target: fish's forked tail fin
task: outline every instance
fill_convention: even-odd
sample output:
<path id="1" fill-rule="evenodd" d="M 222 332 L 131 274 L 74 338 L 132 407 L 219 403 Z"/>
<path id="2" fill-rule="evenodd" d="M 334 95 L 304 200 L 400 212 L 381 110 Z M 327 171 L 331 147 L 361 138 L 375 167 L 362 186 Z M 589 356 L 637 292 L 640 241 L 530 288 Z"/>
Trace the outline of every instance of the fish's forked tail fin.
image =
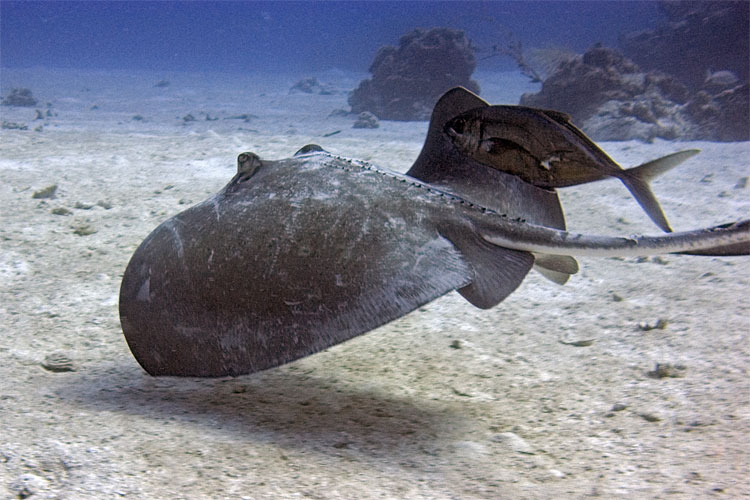
<path id="1" fill-rule="evenodd" d="M 700 152 L 698 149 L 691 149 L 670 154 L 624 171 L 624 175 L 620 178 L 630 192 L 652 220 L 665 232 L 673 232 L 660 205 L 649 185 L 650 181 L 663 174 Z"/>

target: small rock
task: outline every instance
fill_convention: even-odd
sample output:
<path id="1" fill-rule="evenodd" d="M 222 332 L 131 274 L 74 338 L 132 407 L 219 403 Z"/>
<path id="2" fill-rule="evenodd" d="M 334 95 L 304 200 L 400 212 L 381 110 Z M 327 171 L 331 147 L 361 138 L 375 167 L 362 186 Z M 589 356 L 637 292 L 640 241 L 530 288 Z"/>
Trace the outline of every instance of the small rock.
<path id="1" fill-rule="evenodd" d="M 14 88 L 6 98 L 0 103 L 5 106 L 28 107 L 36 106 L 38 101 L 34 98 L 31 91 L 27 88 Z"/>
<path id="2" fill-rule="evenodd" d="M 301 79 L 291 87 L 289 93 L 299 92 L 309 94 L 330 95 L 334 93 L 328 86 L 321 84 L 315 77 Z"/>
<path id="3" fill-rule="evenodd" d="M 615 293 L 613 293 L 612 296 L 612 300 L 616 302 L 622 302 L 624 299 L 622 297 Z"/>
<path id="4" fill-rule="evenodd" d="M 85 236 L 93 234 L 97 232 L 97 231 L 92 225 L 88 224 L 85 224 L 73 227 L 73 233 L 80 236 Z"/>
<path id="5" fill-rule="evenodd" d="M 97 201 L 96 205 L 106 210 L 110 210 L 113 206 L 110 202 L 104 200 L 101 200 Z"/>
<path id="6" fill-rule="evenodd" d="M 184 123 L 188 123 L 191 122 L 196 121 L 196 119 L 192 114 L 188 114 L 184 116 L 183 117 L 182 119 Z"/>
<path id="7" fill-rule="evenodd" d="M 328 116 L 329 118 L 332 117 L 348 117 L 351 113 L 351 112 L 341 108 L 332 111 Z"/>
<path id="8" fill-rule="evenodd" d="M 638 323 L 638 329 L 642 331 L 648 331 L 658 329 L 663 330 L 668 326 L 668 321 L 665 319 L 659 318 L 654 325 L 644 322 Z"/>
<path id="9" fill-rule="evenodd" d="M 453 340 L 450 345 L 451 348 L 456 349 L 460 349 L 462 348 L 462 344 L 460 340 Z"/>
<path id="10" fill-rule="evenodd" d="M 737 182 L 734 187 L 734 189 L 743 189 L 747 187 L 749 178 L 747 177 L 741 177 Z"/>
<path id="11" fill-rule="evenodd" d="M 57 352 L 56 353 L 52 353 L 46 356 L 41 364 L 42 367 L 47 370 L 53 372 L 68 372 L 76 370 L 72 360 L 63 353 Z"/>
<path id="12" fill-rule="evenodd" d="M 58 186 L 54 184 L 44 188 L 33 193 L 32 198 L 37 199 L 50 199 L 55 198 L 55 194 Z"/>
<path id="13" fill-rule="evenodd" d="M 514 451 L 523 454 L 533 455 L 536 453 L 531 446 L 522 438 L 516 434 L 511 432 L 498 433 L 493 438 L 493 440 L 504 444 Z"/>
<path id="14" fill-rule="evenodd" d="M 612 406 L 611 411 L 616 412 L 622 411 L 626 409 L 627 407 L 627 405 L 621 403 L 617 403 Z"/>
<path id="15" fill-rule="evenodd" d="M 15 494 L 16 498 L 23 499 L 29 498 L 38 492 L 39 492 L 48 488 L 49 484 L 47 480 L 34 474 L 27 473 L 21 475 L 11 482 L 9 486 L 10 490 Z"/>
<path id="16" fill-rule="evenodd" d="M 64 207 L 59 207 L 51 210 L 51 213 L 55 215 L 59 215 L 64 216 L 72 215 L 72 211 Z"/>
<path id="17" fill-rule="evenodd" d="M 253 119 L 257 119 L 258 117 L 257 115 L 249 114 L 241 114 L 239 115 L 235 115 L 224 118 L 224 119 L 228 119 L 232 120 L 235 119 L 242 120 L 245 122 L 249 122 Z"/>
<path id="18" fill-rule="evenodd" d="M 565 473 L 559 470 L 555 469 L 548 469 L 548 472 L 554 477 L 559 478 L 563 478 L 567 475 Z"/>
<path id="19" fill-rule="evenodd" d="M 77 209 L 88 210 L 92 209 L 94 205 L 78 201 L 74 204 L 74 208 Z"/>
<path id="20" fill-rule="evenodd" d="M 654 414 L 645 412 L 643 413 L 639 413 L 639 417 L 640 416 L 645 420 L 649 422 L 657 422 L 661 421 L 661 418 Z"/>
<path id="21" fill-rule="evenodd" d="M 134 115 L 132 118 L 133 121 L 145 121 L 145 118 L 141 115 Z"/>
<path id="22" fill-rule="evenodd" d="M 357 119 L 353 125 L 353 128 L 363 128 L 374 129 L 379 127 L 379 121 L 375 115 L 367 111 L 364 111 L 359 114 Z"/>
<path id="23" fill-rule="evenodd" d="M 678 365 L 673 365 L 669 363 L 656 363 L 654 370 L 647 372 L 647 376 L 657 379 L 666 378 L 676 378 L 683 377 L 685 372 L 687 368 L 683 365 L 677 364 Z"/>
<path id="24" fill-rule="evenodd" d="M 567 341 L 568 340 L 559 339 L 560 344 L 568 345 L 576 347 L 584 347 L 593 345 L 596 339 L 586 339 Z"/>
<path id="25" fill-rule="evenodd" d="M 28 126 L 27 125 L 14 122 L 3 121 L 1 127 L 2 129 L 11 130 L 28 130 Z"/>

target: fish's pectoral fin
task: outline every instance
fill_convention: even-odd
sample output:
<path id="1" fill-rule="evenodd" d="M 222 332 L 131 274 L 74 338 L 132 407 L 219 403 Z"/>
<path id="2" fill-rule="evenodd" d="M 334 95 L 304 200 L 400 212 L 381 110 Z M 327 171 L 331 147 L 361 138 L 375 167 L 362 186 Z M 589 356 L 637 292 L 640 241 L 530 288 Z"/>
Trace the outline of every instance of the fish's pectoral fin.
<path id="1" fill-rule="evenodd" d="M 562 255 L 543 254 L 533 253 L 535 260 L 534 265 L 534 269 L 547 279 L 559 285 L 564 285 L 572 275 L 577 273 L 579 269 L 578 263 L 573 257 Z"/>
<path id="2" fill-rule="evenodd" d="M 457 290 L 465 299 L 478 308 L 487 309 L 494 307 L 505 299 L 519 286 L 534 264 L 534 257 L 528 252 L 512 250 L 494 245 L 486 241 L 470 227 L 454 227 L 440 230 L 441 235 L 452 243 L 472 268 L 472 280 L 470 284 Z"/>

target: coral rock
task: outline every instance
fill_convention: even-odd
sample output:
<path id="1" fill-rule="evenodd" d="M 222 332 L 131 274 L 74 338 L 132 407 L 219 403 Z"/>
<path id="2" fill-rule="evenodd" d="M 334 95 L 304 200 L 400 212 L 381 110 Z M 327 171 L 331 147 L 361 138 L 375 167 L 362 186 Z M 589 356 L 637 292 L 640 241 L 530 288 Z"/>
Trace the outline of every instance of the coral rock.
<path id="1" fill-rule="evenodd" d="M 417 29 L 401 37 L 398 47 L 386 46 L 380 48 L 370 67 L 372 78 L 363 80 L 348 99 L 354 113 L 369 111 L 381 119 L 392 120 L 427 120 L 436 102 L 443 93 L 456 86 L 463 86 L 477 93 L 480 86 L 470 78 L 476 66 L 473 48 L 463 31 L 444 28 Z"/>

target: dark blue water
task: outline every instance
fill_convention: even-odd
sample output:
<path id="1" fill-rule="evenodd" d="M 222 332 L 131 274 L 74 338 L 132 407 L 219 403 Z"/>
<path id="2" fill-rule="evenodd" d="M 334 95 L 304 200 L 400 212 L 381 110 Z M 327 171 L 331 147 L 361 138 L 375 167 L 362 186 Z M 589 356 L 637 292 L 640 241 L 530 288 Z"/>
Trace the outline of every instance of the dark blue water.
<path id="1" fill-rule="evenodd" d="M 256 69 L 291 72 L 332 69 L 366 71 L 379 46 L 396 43 L 401 35 L 417 27 L 447 26 L 465 30 L 476 46 L 487 48 L 505 41 L 510 32 L 527 47 L 557 45 L 581 52 L 596 42 L 616 47 L 618 34 L 653 27 L 663 19 L 656 2 L 594 2 L 550 1 L 482 2 L 477 1 L 429 2 L 239 2 L 57 1 L 2 1 L 0 5 L 0 67 L 19 68 L 38 66 L 58 68 L 106 69 L 140 69 L 202 71 L 244 71 Z M 479 69 L 511 69 L 515 64 L 506 58 L 494 57 L 480 61 Z"/>

